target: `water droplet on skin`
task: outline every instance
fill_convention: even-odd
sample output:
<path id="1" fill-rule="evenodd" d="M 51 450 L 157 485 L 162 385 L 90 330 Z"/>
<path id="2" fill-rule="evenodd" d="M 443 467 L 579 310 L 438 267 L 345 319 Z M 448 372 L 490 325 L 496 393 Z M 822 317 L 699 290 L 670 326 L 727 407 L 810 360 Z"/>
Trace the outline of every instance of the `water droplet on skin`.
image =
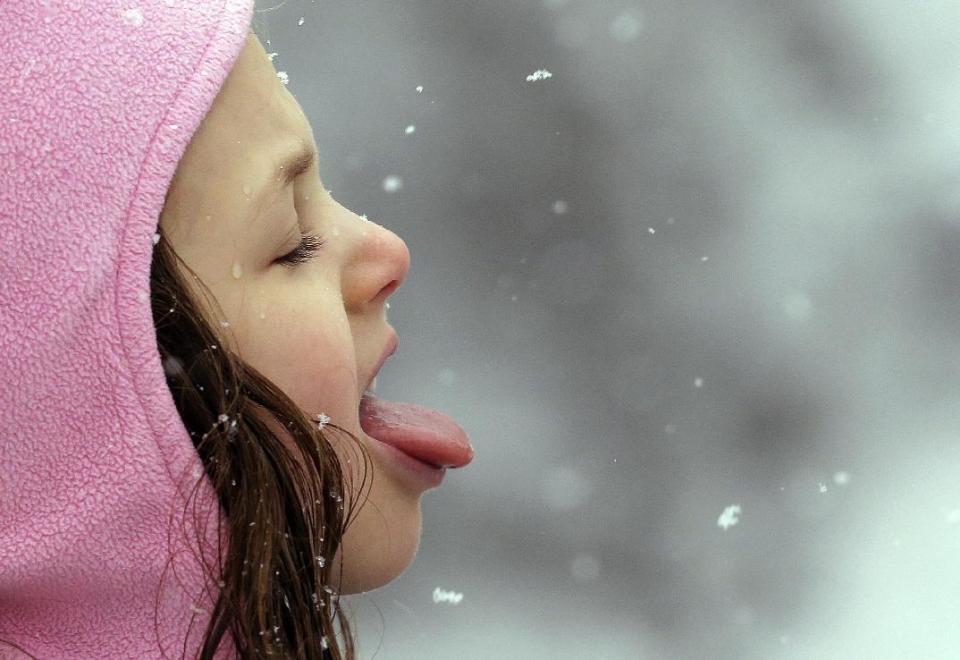
<path id="1" fill-rule="evenodd" d="M 244 184 L 242 187 L 242 191 L 245 195 L 250 196 L 251 194 L 251 188 L 248 184 Z"/>
<path id="2" fill-rule="evenodd" d="M 238 262 L 234 262 L 232 269 L 232 274 L 233 278 L 238 279 L 242 278 L 242 265 Z"/>
<path id="3" fill-rule="evenodd" d="M 266 317 L 265 313 L 262 310 L 259 315 L 260 320 L 261 319 L 265 319 Z"/>

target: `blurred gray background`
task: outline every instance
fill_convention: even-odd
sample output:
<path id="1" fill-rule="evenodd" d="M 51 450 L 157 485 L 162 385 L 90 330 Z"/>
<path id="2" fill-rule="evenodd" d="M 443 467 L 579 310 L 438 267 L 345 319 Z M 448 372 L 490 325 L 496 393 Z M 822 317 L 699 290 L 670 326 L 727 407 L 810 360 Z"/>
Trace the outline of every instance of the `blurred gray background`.
<path id="1" fill-rule="evenodd" d="M 477 458 L 425 495 L 422 549 L 410 569 L 389 586 L 349 599 L 364 660 L 528 658 L 960 658 L 960 119 L 960 2 L 912 0 L 318 0 L 258 1 L 258 35 L 309 117 L 321 152 L 321 176 L 338 201 L 399 233 L 412 251 L 412 269 L 389 309 L 402 346 L 377 381 L 380 396 L 437 407 L 457 419 L 472 437 Z M 459 603 L 433 602 L 436 587 L 464 595 Z M 526 80 L 541 68 L 553 76 Z"/>

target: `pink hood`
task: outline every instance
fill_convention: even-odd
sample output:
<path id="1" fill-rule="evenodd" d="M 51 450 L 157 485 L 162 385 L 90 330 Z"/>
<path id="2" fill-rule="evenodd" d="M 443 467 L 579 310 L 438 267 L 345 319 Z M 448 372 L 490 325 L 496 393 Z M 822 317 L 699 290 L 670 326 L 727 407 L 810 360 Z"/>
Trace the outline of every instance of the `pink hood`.
<path id="1" fill-rule="evenodd" d="M 196 655 L 218 587 L 203 583 L 196 532 L 205 535 L 209 565 L 216 566 L 216 495 L 205 478 L 195 499 L 207 529 L 194 531 L 192 511 L 184 511 L 187 493 L 204 469 L 168 390 L 157 346 L 148 292 L 154 232 L 176 167 L 242 49 L 251 24 L 254 0 L 0 0 L 0 453 L 0 637 L 39 658 L 177 658 Z M 0 657 L 25 657 L 2 643 Z"/>

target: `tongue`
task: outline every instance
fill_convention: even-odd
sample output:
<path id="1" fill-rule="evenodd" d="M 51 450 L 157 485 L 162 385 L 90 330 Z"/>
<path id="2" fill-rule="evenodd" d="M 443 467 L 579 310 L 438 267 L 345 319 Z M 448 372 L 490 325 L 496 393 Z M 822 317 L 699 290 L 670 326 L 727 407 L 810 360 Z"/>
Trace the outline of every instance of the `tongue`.
<path id="1" fill-rule="evenodd" d="M 419 405 L 387 401 L 365 392 L 360 403 L 360 424 L 364 432 L 377 440 L 392 446 L 417 459 L 437 466 L 462 467 L 472 460 L 474 451 L 464 430 L 447 416 L 439 412 Z"/>

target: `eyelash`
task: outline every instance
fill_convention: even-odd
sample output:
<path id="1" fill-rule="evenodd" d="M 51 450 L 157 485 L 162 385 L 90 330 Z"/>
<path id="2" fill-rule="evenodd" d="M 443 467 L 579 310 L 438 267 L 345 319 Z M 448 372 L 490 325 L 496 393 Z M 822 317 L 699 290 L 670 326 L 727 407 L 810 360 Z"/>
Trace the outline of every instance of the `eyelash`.
<path id="1" fill-rule="evenodd" d="M 290 267 L 308 261 L 314 257 L 324 243 L 324 240 L 319 235 L 307 233 L 303 236 L 299 245 L 294 250 L 278 259 L 281 264 Z"/>

